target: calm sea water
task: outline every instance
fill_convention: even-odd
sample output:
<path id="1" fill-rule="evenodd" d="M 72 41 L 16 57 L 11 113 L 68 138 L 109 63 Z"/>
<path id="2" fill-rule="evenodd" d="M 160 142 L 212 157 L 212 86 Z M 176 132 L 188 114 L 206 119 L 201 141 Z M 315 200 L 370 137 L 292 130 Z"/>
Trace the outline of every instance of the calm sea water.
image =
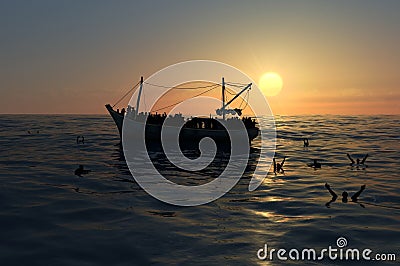
<path id="1" fill-rule="evenodd" d="M 314 248 L 318 250 L 336 245 L 337 238 L 346 237 L 349 248 L 369 248 L 375 253 L 395 253 L 400 261 L 400 157 L 399 116 L 292 116 L 276 117 L 278 133 L 277 159 L 288 156 L 284 166 L 285 174 L 269 174 L 262 185 L 254 193 L 247 190 L 250 172 L 246 174 L 233 190 L 217 201 L 199 207 L 176 207 L 161 202 L 148 195 L 135 183 L 121 155 L 117 130 L 109 116 L 0 115 L 0 265 L 150 265 L 178 264 L 211 265 L 285 265 L 297 262 L 259 261 L 256 252 L 266 244 L 271 248 Z M 340 196 L 328 209 L 324 204 L 332 198 L 324 186 L 327 181 L 339 196 L 344 189 L 351 195 L 366 183 L 366 188 L 359 198 L 359 203 L 342 203 Z M 350 167 L 346 152 L 359 159 L 368 153 L 367 167 Z M 78 178 L 73 173 L 80 163 L 92 171 L 88 174 Z M 322 168 L 317 170 L 307 167 L 313 158 L 321 159 Z M 324 260 L 329 264 L 360 264 L 353 262 Z M 85 136 L 85 144 L 76 145 L 77 135 Z M 303 137 L 310 138 L 310 147 L 305 149 L 302 142 Z M 265 167 L 270 167 L 264 162 L 259 162 Z"/>

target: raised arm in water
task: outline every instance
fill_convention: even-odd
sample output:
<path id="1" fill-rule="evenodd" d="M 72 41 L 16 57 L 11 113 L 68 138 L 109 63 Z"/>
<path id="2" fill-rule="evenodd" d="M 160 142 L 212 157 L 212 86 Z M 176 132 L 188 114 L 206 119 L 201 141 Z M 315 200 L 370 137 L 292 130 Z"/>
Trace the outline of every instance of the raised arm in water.
<path id="1" fill-rule="evenodd" d="M 348 152 L 347 155 L 347 156 L 351 162 L 351 165 L 355 164 L 355 162 L 352 158 Z"/>

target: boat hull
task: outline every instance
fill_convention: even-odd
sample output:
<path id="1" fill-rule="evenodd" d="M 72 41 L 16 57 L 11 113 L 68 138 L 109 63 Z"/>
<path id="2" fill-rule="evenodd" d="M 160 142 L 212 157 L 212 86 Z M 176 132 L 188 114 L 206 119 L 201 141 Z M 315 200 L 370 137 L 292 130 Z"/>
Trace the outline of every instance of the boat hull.
<path id="1" fill-rule="evenodd" d="M 230 136 L 226 130 L 216 129 L 194 128 L 190 128 L 184 127 L 179 130 L 179 141 L 198 141 L 206 137 L 212 138 L 214 140 L 220 142 L 225 142 L 230 141 Z M 161 141 L 161 130 L 165 131 L 163 134 L 166 139 L 172 138 L 176 138 L 178 129 L 180 128 L 172 126 L 166 126 L 151 124 L 147 123 L 145 129 L 145 136 L 146 140 Z M 126 118 L 121 114 L 113 110 L 110 105 L 106 105 L 106 107 L 114 121 L 118 129 L 121 138 L 122 140 L 123 123 L 125 118 L 130 120 L 127 126 L 129 126 L 129 132 L 134 132 L 136 136 L 143 130 L 143 122 L 133 120 L 135 119 Z M 249 141 L 251 141 L 256 138 L 259 134 L 259 130 L 256 126 L 252 128 L 247 128 L 247 133 Z M 231 130 L 230 133 L 232 138 L 236 135 L 241 136 L 241 130 Z"/>
<path id="2" fill-rule="evenodd" d="M 112 108 L 110 104 L 106 104 L 105 106 L 110 115 L 113 119 L 117 127 L 120 137 L 122 137 L 122 131 L 124 116 L 121 114 L 117 112 Z"/>
<path id="3" fill-rule="evenodd" d="M 230 138 L 228 132 L 225 130 L 196 129 L 192 128 L 182 128 L 179 133 L 179 139 L 182 140 L 198 141 L 206 137 L 212 138 L 214 140 L 219 142 L 224 141 L 229 141 Z M 172 127 L 166 126 L 162 127 L 161 125 L 153 125 L 149 124 L 151 125 L 146 125 L 145 133 L 146 139 L 155 140 L 159 140 L 161 136 L 161 131 L 164 130 L 164 135 L 166 139 L 175 138 L 177 129 L 176 127 Z M 247 129 L 248 136 L 250 141 L 257 137 L 259 133 L 258 128 Z M 233 130 L 229 133 L 232 135 L 241 135 L 239 130 Z"/>

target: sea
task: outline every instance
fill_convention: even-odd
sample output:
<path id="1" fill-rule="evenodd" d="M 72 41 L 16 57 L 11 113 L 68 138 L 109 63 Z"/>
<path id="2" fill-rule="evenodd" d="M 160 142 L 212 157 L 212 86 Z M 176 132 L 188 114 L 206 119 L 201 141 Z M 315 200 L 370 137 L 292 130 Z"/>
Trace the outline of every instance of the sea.
<path id="1" fill-rule="evenodd" d="M 310 116 L 275 116 L 277 135 L 276 158 L 279 163 L 285 156 L 284 173 L 269 172 L 260 187 L 253 191 L 247 190 L 252 171 L 247 171 L 233 189 L 220 198 L 207 204 L 191 207 L 174 206 L 160 201 L 147 194 L 136 182 L 126 164 L 120 144 L 118 131 L 110 117 L 105 115 L 0 115 L 0 265 L 298 265 L 361 265 L 400 265 L 400 115 L 357 116 L 316 115 Z M 343 202 L 341 194 L 345 190 L 351 197 L 363 185 L 367 185 L 356 202 Z M 350 165 L 347 152 L 355 159 L 368 155 L 364 165 Z M 360 259 L 346 259 L 344 255 L 348 249 L 359 249 Z M 317 258 L 308 257 L 301 258 L 304 249 L 316 249 Z M 328 205 L 332 198 L 325 186 L 326 182 L 339 197 Z M 91 172 L 77 176 L 74 172 L 80 165 Z M 321 169 L 309 167 L 314 158 L 321 163 Z M 270 170 L 270 162 L 256 162 L 266 171 Z M 304 147 L 303 138 L 309 138 L 310 147 Z M 327 257 L 329 249 L 336 254 L 336 258 Z M 84 143 L 77 143 L 77 136 L 84 136 Z M 361 259 L 364 250 L 370 260 Z M 185 174 L 187 180 L 199 177 Z M 264 120 L 260 118 L 261 129 Z"/>

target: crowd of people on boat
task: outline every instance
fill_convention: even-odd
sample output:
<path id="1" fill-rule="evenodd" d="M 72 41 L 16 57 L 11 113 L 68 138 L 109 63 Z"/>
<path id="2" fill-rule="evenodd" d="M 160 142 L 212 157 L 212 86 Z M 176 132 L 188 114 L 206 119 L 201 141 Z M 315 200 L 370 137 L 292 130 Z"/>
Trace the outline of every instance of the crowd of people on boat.
<path id="1" fill-rule="evenodd" d="M 125 111 L 126 113 L 125 108 L 122 108 L 121 111 L 118 109 L 116 111 L 118 114 L 125 115 Z"/>
<path id="2" fill-rule="evenodd" d="M 153 113 L 149 112 L 141 112 L 135 115 L 135 109 L 129 105 L 126 111 L 125 111 L 124 107 L 120 112 L 117 108 L 117 113 L 135 119 L 136 121 L 145 122 L 152 125 L 162 125 L 168 118 L 168 125 L 180 125 L 185 124 L 185 128 L 204 129 L 218 130 L 223 129 L 222 124 L 215 118 L 210 117 L 210 118 L 195 117 L 195 118 L 192 117 L 186 120 L 186 124 L 185 119 L 181 113 L 178 113 L 173 115 L 169 115 L 165 112 L 161 114 L 157 112 Z M 236 117 L 232 117 L 225 120 L 228 124 L 234 128 L 240 128 L 242 122 L 246 128 L 255 128 L 257 124 L 256 120 L 250 117 L 246 117 L 240 118 Z"/>
<path id="3" fill-rule="evenodd" d="M 185 127 L 187 128 L 204 129 L 219 130 L 223 130 L 224 126 L 220 123 L 218 119 L 212 118 L 201 118 L 195 117 L 197 118 L 191 118 L 186 122 Z M 240 119 L 237 117 L 233 117 L 225 120 L 225 121 L 228 125 L 234 129 L 238 129 L 242 126 L 242 122 L 246 128 L 255 128 L 257 123 L 256 123 L 255 119 L 253 119 L 246 117 Z"/>
<path id="4" fill-rule="evenodd" d="M 161 114 L 157 113 L 140 112 L 136 115 L 135 120 L 141 122 L 153 125 L 162 125 L 165 121 L 167 118 L 168 120 L 169 125 L 177 125 L 177 126 L 183 123 L 184 123 L 184 117 L 180 113 L 172 115 L 167 115 L 165 112 Z"/>

